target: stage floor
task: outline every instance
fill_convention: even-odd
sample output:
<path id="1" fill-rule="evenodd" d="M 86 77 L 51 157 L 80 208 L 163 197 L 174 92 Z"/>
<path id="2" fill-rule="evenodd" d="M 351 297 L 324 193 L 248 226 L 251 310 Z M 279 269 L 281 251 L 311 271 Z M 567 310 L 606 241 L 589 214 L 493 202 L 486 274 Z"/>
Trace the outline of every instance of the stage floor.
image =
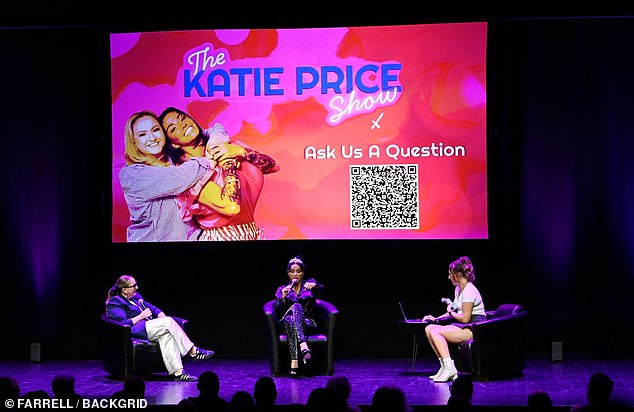
<path id="1" fill-rule="evenodd" d="M 548 360 L 533 359 L 528 361 L 523 377 L 505 380 L 474 382 L 473 405 L 497 405 L 518 406 L 525 405 L 529 392 L 536 390 L 546 390 L 556 406 L 570 406 L 586 402 L 585 393 L 589 376 L 596 371 L 606 372 L 615 382 L 612 399 L 630 407 L 634 407 L 634 359 L 600 360 L 576 360 L 553 363 Z M 352 384 L 351 404 L 370 405 L 374 391 L 383 384 L 399 385 L 405 391 L 409 405 L 445 405 L 449 396 L 449 383 L 433 383 L 427 376 L 435 371 L 437 360 L 419 359 L 415 372 L 407 372 L 408 359 L 340 359 L 335 362 L 335 375 L 347 376 Z M 122 387 L 122 382 L 110 379 L 103 371 L 99 360 L 75 360 L 71 361 L 47 361 L 39 363 L 24 361 L 0 361 L 0 376 L 13 376 L 19 381 L 22 396 L 27 391 L 43 389 L 52 394 L 50 383 L 55 374 L 69 374 L 75 376 L 77 393 L 85 397 L 108 397 Z M 211 369 L 219 375 L 221 387 L 219 395 L 229 401 L 236 391 L 245 390 L 252 394 L 255 381 L 261 376 L 270 374 L 267 359 L 212 359 L 202 361 L 189 359 L 185 361 L 186 370 L 196 375 Z M 174 382 L 167 379 L 166 375 L 157 374 L 146 379 L 146 398 L 150 405 L 174 405 L 184 398 L 198 395 L 195 383 Z M 274 378 L 279 392 L 277 404 L 305 404 L 311 389 L 324 386 L 329 376 L 314 376 L 296 378 L 284 377 Z"/>

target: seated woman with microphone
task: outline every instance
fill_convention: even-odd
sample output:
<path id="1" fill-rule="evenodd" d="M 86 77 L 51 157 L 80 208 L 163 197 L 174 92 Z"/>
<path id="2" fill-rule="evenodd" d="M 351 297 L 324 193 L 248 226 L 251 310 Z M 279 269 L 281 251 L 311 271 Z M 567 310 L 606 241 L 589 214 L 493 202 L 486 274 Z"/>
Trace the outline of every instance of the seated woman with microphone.
<path id="1" fill-rule="evenodd" d="M 475 279 L 474 267 L 471 261 L 466 255 L 450 263 L 448 270 L 448 277 L 454 288 L 454 300 L 445 299 L 441 300 L 447 305 L 446 314 L 436 317 L 428 314 L 421 320 L 431 323 L 425 327 L 425 333 L 431 347 L 438 358 L 440 365 L 438 372 L 428 377 L 435 382 L 445 382 L 456 379 L 458 372 L 449 353 L 448 343 L 456 344 L 473 338 L 473 333 L 470 328 L 470 322 L 476 322 L 486 319 L 486 312 L 482 296 L 474 283 Z"/>
<path id="2" fill-rule="evenodd" d="M 183 368 L 182 356 L 188 355 L 196 359 L 209 359 L 215 352 L 200 348 L 194 345 L 181 327 L 173 318 L 166 316 L 164 312 L 149 302 L 145 302 L 137 292 L 138 286 L 136 281 L 132 276 L 124 275 L 118 278 L 114 286 L 109 290 L 106 301 L 106 310 L 108 317 L 131 326 L 132 337 L 158 342 L 166 368 L 172 379 L 179 381 L 196 381 L 198 378 L 185 372 Z"/>
<path id="3" fill-rule="evenodd" d="M 290 371 L 291 376 L 297 376 L 299 365 L 300 353 L 303 364 L 307 364 L 311 358 L 311 352 L 306 341 L 306 329 L 318 326 L 311 316 L 316 302 L 316 298 L 313 292 L 323 289 L 322 285 L 318 283 L 312 278 L 304 279 L 305 270 L 306 266 L 300 256 L 296 256 L 289 260 L 287 267 L 287 274 L 291 283 L 278 286 L 275 296 L 275 307 L 277 316 L 287 336 L 291 362 Z"/>

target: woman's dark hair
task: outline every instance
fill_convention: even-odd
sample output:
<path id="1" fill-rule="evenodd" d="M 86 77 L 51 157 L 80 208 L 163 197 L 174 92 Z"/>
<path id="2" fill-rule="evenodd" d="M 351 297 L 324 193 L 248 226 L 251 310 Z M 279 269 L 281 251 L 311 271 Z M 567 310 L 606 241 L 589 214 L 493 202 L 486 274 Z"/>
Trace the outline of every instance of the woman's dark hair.
<path id="1" fill-rule="evenodd" d="M 473 265 L 469 258 L 464 256 L 452 262 L 449 266 L 449 270 L 451 274 L 461 273 L 468 281 L 473 282 L 475 281 L 475 274 Z"/>
<path id="2" fill-rule="evenodd" d="M 194 139 L 195 147 L 207 145 L 208 137 L 204 132 L 203 129 L 197 121 L 191 116 L 182 110 L 175 107 L 168 107 L 161 112 L 161 113 L 158 117 L 161 124 L 165 130 L 166 140 L 164 151 L 172 163 L 173 164 L 178 164 L 182 163 L 182 158 L 185 153 L 181 147 L 176 148 L 170 143 L 168 133 L 163 123 L 166 116 L 171 113 L 177 113 L 191 118 L 198 128 L 199 132 L 198 136 Z"/>
<path id="3" fill-rule="evenodd" d="M 305 271 L 306 266 L 303 261 L 301 257 L 302 256 L 296 255 L 296 256 L 290 259 L 287 265 L 287 270 L 288 272 L 293 264 L 297 264 L 302 270 L 303 271 Z"/>

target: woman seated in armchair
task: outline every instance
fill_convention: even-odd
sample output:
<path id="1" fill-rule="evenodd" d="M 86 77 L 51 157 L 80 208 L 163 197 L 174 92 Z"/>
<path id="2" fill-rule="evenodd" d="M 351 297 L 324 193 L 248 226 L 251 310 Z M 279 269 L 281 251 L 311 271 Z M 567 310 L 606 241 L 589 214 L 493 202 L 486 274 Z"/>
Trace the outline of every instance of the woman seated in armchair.
<path id="1" fill-rule="evenodd" d="M 173 318 L 168 316 L 161 310 L 149 302 L 145 302 L 137 292 L 138 288 L 137 282 L 132 276 L 124 275 L 119 277 L 113 287 L 108 292 L 106 302 L 106 312 L 108 317 L 130 326 L 134 338 L 158 342 L 167 371 L 172 379 L 179 381 L 196 381 L 197 377 L 184 372 L 182 356 L 188 355 L 196 359 L 209 359 L 215 352 L 197 347 L 189 338 L 182 328 Z"/>
<path id="2" fill-rule="evenodd" d="M 291 283 L 278 286 L 275 296 L 275 310 L 287 336 L 291 362 L 290 369 L 291 376 L 296 376 L 298 372 L 300 356 L 303 364 L 307 364 L 311 358 L 311 352 L 306 341 L 307 329 L 316 328 L 317 324 L 311 316 L 316 302 L 315 292 L 323 289 L 323 285 L 319 284 L 312 278 L 304 278 L 306 266 L 300 256 L 296 256 L 289 260 L 287 267 L 287 274 Z"/>

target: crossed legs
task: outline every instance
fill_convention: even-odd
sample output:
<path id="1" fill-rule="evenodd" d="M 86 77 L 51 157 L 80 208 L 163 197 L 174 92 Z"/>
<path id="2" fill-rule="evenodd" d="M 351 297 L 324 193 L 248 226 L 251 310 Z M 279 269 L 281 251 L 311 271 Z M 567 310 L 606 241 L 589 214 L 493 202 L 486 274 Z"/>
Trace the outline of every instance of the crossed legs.
<path id="1" fill-rule="evenodd" d="M 287 312 L 281 321 L 288 339 L 289 352 L 291 361 L 291 373 L 295 374 L 299 366 L 299 356 L 301 350 L 304 362 L 310 358 L 310 351 L 306 342 L 305 329 L 305 316 L 302 305 L 295 302 Z"/>
<path id="2" fill-rule="evenodd" d="M 152 319 L 146 323 L 146 329 L 148 334 L 148 338 L 152 341 L 157 341 L 161 349 L 162 356 L 167 370 L 170 375 L 183 370 L 182 357 L 194 349 L 194 345 L 180 326 L 173 318 L 167 316 L 165 317 Z"/>

